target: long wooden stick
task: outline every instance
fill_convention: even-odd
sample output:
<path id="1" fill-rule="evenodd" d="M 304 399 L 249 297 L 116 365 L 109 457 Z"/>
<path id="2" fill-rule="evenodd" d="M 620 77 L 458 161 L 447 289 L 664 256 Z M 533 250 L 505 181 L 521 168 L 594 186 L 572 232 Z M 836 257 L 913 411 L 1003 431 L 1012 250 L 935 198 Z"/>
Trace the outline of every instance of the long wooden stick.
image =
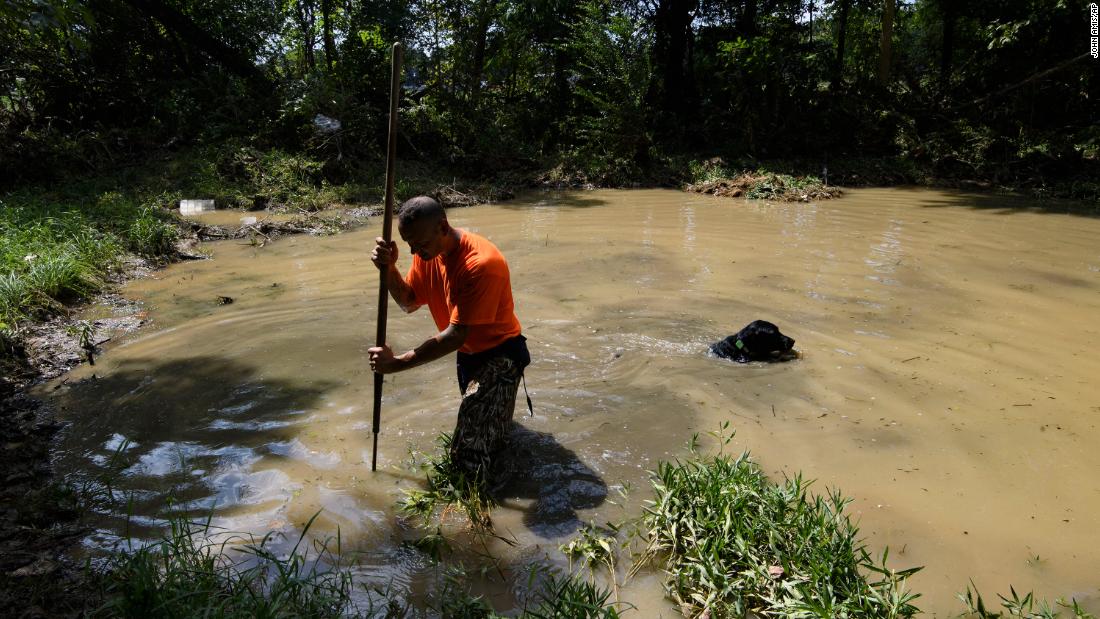
<path id="1" fill-rule="evenodd" d="M 401 85 L 402 49 L 400 42 L 392 45 L 392 66 L 387 158 L 386 163 L 386 180 L 383 228 L 383 238 L 388 246 L 391 240 L 393 211 L 398 109 L 398 103 Z M 386 328 L 388 301 L 387 273 L 380 271 L 379 294 L 376 347 L 384 346 L 386 342 Z M 376 471 L 378 438 L 379 432 L 383 383 L 383 375 L 376 373 L 374 379 L 374 402 L 372 426 L 373 437 L 372 456 L 372 471 Z"/>

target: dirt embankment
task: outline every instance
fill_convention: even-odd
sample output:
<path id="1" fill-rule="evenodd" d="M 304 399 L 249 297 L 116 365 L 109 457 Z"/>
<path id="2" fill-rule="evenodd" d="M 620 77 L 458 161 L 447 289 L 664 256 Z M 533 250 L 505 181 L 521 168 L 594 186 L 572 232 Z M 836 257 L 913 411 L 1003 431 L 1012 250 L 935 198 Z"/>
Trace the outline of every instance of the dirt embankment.
<path id="1" fill-rule="evenodd" d="M 58 433 L 63 427 L 48 404 L 27 394 L 31 386 L 58 376 L 82 363 L 93 362 L 101 346 L 120 334 L 138 329 L 146 321 L 142 305 L 109 291 L 97 296 L 96 303 L 108 315 L 96 320 L 80 320 L 75 310 L 65 310 L 46 321 L 22 326 L 18 341 L 5 341 L 0 361 L 4 371 L 0 384 L 0 471 L 4 478 L 0 494 L 0 615 L 10 617 L 59 617 L 80 616 L 99 605 L 100 595 L 96 579 L 70 553 L 88 531 L 81 518 L 84 507 L 78 492 L 56 476 L 51 466 L 51 450 Z M 112 285 L 150 273 L 154 266 L 142 259 L 130 259 L 110 277 Z"/>

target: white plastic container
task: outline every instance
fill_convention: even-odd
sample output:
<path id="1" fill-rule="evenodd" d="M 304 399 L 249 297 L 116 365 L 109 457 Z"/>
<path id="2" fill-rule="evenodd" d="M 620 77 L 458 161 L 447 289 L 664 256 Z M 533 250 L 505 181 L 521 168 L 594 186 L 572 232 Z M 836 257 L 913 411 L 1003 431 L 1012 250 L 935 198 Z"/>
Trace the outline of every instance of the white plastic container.
<path id="1" fill-rule="evenodd" d="M 190 199 L 190 200 L 180 200 L 180 215 L 191 215 L 215 210 L 215 203 L 213 199 Z"/>

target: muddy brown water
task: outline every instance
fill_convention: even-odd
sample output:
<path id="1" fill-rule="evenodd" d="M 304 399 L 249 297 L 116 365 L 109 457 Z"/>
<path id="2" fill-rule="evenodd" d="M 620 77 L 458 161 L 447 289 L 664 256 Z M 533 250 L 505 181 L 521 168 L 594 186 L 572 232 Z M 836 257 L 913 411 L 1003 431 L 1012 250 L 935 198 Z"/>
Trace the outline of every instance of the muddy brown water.
<path id="1" fill-rule="evenodd" d="M 660 460 L 684 455 L 688 439 L 730 421 L 736 450 L 748 449 L 775 478 L 800 471 L 821 489 L 837 487 L 854 498 L 849 510 L 875 553 L 889 545 L 892 567 L 925 566 L 910 582 L 928 613 L 946 617 L 962 609 L 955 596 L 972 578 L 988 599 L 1012 586 L 1050 598 L 1074 596 L 1094 612 L 1099 609 L 1100 391 L 1100 219 L 1038 211 L 1012 199 L 925 190 L 852 190 L 839 200 L 810 204 L 747 202 L 658 189 L 537 194 L 506 203 L 449 212 L 453 223 L 493 239 L 510 261 L 517 311 L 534 356 L 526 377 L 536 415 L 517 409 L 529 476 L 493 518 L 519 545 L 492 547 L 512 581 L 487 588 L 495 603 L 507 610 L 526 566 L 548 560 L 565 565 L 557 548 L 580 524 L 634 516 L 649 493 L 647 472 Z M 110 345 L 95 367 L 84 366 L 46 387 L 68 422 L 57 466 L 78 478 L 94 479 L 125 440 L 127 467 L 112 487 L 134 503 L 128 526 L 124 507 L 105 511 L 89 546 L 108 545 L 125 532 L 153 538 L 167 503 L 211 512 L 216 525 L 235 532 L 283 532 L 291 542 L 318 509 L 313 536 L 341 535 L 343 553 L 359 561 L 358 579 L 416 599 L 427 595 L 438 578 L 421 555 L 399 545 L 408 535 L 395 517 L 394 502 L 421 477 L 405 468 L 410 444 L 429 451 L 434 436 L 452 428 L 459 398 L 451 359 L 387 379 L 378 473 L 369 472 L 372 383 L 365 352 L 374 338 L 378 278 L 367 256 L 378 225 L 338 236 L 286 238 L 259 249 L 233 240 L 209 245 L 214 260 L 179 264 L 126 287 L 125 294 L 146 302 L 151 325 Z M 706 356 L 707 345 L 757 318 L 771 320 L 796 339 L 804 358 L 784 364 L 737 364 Z M 638 606 L 637 617 L 676 616 L 652 573 L 625 584 L 621 598 Z M 434 332 L 427 310 L 407 316 L 390 304 L 389 341 L 404 351 Z M 636 488 L 624 502 L 615 491 L 624 484 Z"/>

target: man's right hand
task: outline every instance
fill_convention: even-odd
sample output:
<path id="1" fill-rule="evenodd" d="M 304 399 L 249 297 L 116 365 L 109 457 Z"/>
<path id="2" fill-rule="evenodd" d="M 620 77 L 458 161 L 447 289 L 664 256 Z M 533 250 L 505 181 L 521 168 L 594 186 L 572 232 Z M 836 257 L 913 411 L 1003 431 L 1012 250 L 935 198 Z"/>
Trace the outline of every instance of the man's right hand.
<path id="1" fill-rule="evenodd" d="M 388 245 L 382 237 L 375 237 L 376 246 L 371 253 L 371 260 L 378 269 L 384 272 L 393 265 L 395 268 L 398 257 L 398 247 L 396 241 L 390 241 Z"/>

